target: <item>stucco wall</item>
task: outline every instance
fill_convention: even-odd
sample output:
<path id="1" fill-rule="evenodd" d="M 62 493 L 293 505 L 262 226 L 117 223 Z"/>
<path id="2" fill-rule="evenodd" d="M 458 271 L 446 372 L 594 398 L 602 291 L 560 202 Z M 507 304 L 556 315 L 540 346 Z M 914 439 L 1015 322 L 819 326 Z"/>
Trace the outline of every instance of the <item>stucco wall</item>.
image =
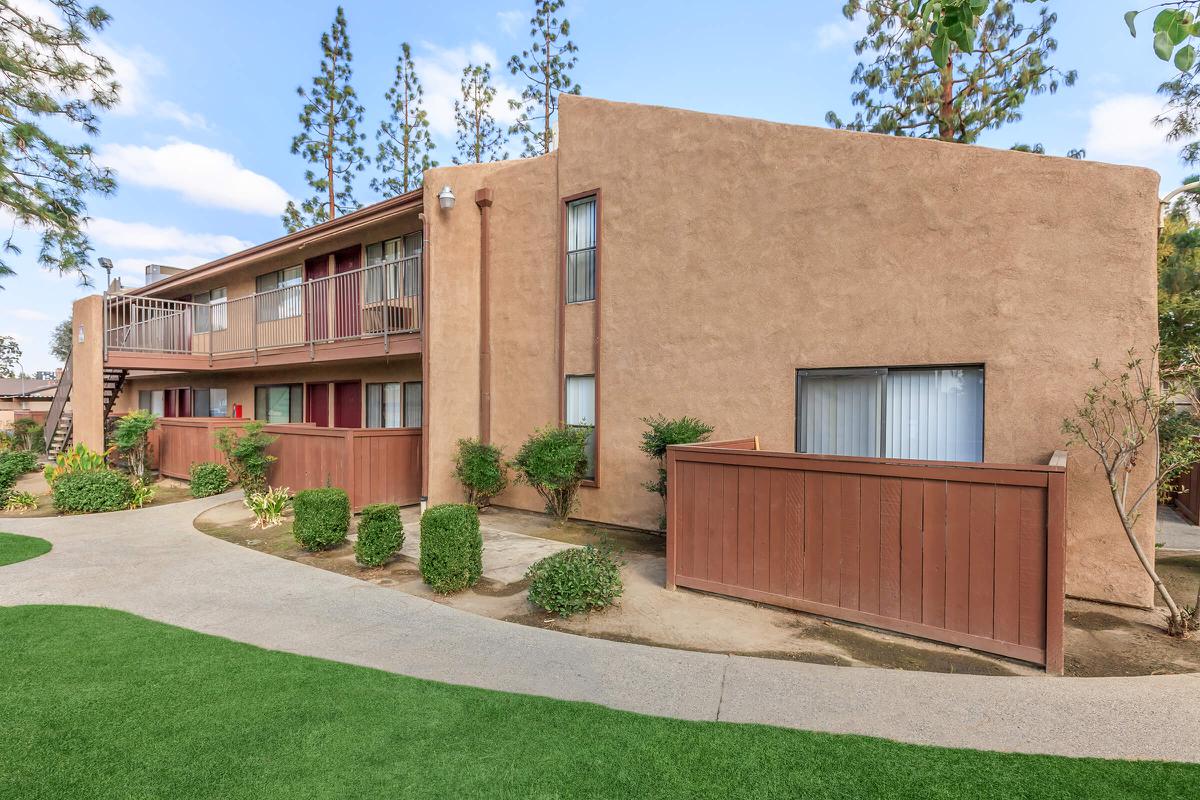
<path id="1" fill-rule="evenodd" d="M 1156 174 L 1147 170 L 924 141 L 778 124 L 563 96 L 558 153 L 540 161 L 432 171 L 427 184 L 452 183 L 460 204 L 448 215 L 427 200 L 433 243 L 430 340 L 431 498 L 457 499 L 447 459 L 455 438 L 478 430 L 478 212 L 471 202 L 476 185 L 493 184 L 493 438 L 510 455 L 533 426 L 557 421 L 560 386 L 554 325 L 558 295 L 560 198 L 597 188 L 602 191 L 601 350 L 598 367 L 601 485 L 582 492 L 579 517 L 643 527 L 654 527 L 661 505 L 640 486 L 654 474 L 637 447 L 646 414 L 694 415 L 716 425 L 716 438 L 758 434 L 765 449 L 793 450 L 796 369 L 979 363 L 986 367 L 985 461 L 1042 464 L 1063 442 L 1059 424 L 1092 381 L 1092 360 L 1115 365 L 1131 345 L 1146 351 L 1157 339 L 1155 278 Z M 1152 591 L 1115 522 L 1103 478 L 1085 451 L 1075 451 L 1069 469 L 1068 593 L 1134 604 L 1149 604 Z M 569 361 L 587 360 L 588 320 L 570 318 L 565 329 Z M 539 508 L 529 492 L 511 491 L 499 499 L 506 504 Z M 1144 544 L 1152 549 L 1153 513 L 1139 525 Z"/>

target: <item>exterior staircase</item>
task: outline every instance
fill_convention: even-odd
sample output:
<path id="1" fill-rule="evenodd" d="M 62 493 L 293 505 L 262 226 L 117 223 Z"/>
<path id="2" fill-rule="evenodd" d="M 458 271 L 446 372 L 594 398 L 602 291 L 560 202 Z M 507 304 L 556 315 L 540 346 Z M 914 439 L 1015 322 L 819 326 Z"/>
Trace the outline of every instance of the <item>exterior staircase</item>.
<path id="1" fill-rule="evenodd" d="M 53 458 L 70 447 L 72 442 L 73 424 L 72 412 L 66 408 L 70 398 L 72 385 L 72 359 L 69 355 L 65 363 L 63 372 L 61 377 L 45 423 L 44 432 L 47 456 Z M 103 416 L 107 419 L 124 384 L 128 370 L 105 367 L 103 377 Z"/>

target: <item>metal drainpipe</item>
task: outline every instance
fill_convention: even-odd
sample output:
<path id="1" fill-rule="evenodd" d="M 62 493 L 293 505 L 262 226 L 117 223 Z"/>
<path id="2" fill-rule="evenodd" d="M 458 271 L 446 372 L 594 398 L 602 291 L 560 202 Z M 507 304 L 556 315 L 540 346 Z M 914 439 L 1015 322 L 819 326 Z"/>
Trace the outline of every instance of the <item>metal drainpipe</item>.
<path id="1" fill-rule="evenodd" d="M 492 188 L 482 188 L 477 190 L 475 200 L 481 214 L 480 231 L 480 440 L 485 444 L 490 444 L 491 408 L 491 364 L 490 341 L 490 209 L 493 203 Z"/>

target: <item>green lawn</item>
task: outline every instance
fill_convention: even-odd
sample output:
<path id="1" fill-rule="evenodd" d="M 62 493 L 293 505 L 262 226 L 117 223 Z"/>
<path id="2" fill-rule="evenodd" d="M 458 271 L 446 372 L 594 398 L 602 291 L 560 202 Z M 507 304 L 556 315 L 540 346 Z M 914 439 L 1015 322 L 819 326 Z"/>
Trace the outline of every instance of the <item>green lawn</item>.
<path id="1" fill-rule="evenodd" d="M 50 542 L 39 538 L 0 532 L 0 567 L 40 556 L 52 550 Z"/>
<path id="2" fill-rule="evenodd" d="M 911 746 L 868 738 L 807 733 L 757 726 L 687 722 L 640 716 L 594 706 L 451 686 L 238 644 L 106 609 L 48 606 L 0 607 L 0 754 L 0 798 L 404 798 L 840 798 L 1194 798 L 1200 782 L 1200 767 L 1020 756 Z"/>

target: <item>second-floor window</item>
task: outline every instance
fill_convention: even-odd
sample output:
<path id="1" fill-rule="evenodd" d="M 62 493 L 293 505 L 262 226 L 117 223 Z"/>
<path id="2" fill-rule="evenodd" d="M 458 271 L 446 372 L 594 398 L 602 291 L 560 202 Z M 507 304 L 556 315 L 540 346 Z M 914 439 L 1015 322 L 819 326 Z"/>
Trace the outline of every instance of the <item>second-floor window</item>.
<path id="1" fill-rule="evenodd" d="M 194 329 L 196 333 L 207 333 L 211 331 L 222 331 L 227 329 L 228 325 L 226 304 L 227 300 L 227 291 L 225 287 L 220 287 L 193 295 L 192 302 L 198 305 L 194 308 Z"/>
<path id="2" fill-rule="evenodd" d="M 259 295 L 257 299 L 257 320 L 263 322 L 301 316 L 301 297 L 303 277 L 303 269 L 300 265 L 258 276 L 256 280 L 256 290 Z"/>
<path id="3" fill-rule="evenodd" d="M 566 302 L 571 303 L 591 301 L 595 298 L 597 232 L 596 219 L 596 197 L 592 196 L 567 203 L 566 213 L 566 263 L 565 268 Z"/>
<path id="4" fill-rule="evenodd" d="M 404 297 L 413 297 L 420 294 L 420 259 L 423 243 L 423 233 L 418 232 L 368 245 L 366 251 L 365 299 L 369 304 L 399 297 L 402 291 Z"/>

